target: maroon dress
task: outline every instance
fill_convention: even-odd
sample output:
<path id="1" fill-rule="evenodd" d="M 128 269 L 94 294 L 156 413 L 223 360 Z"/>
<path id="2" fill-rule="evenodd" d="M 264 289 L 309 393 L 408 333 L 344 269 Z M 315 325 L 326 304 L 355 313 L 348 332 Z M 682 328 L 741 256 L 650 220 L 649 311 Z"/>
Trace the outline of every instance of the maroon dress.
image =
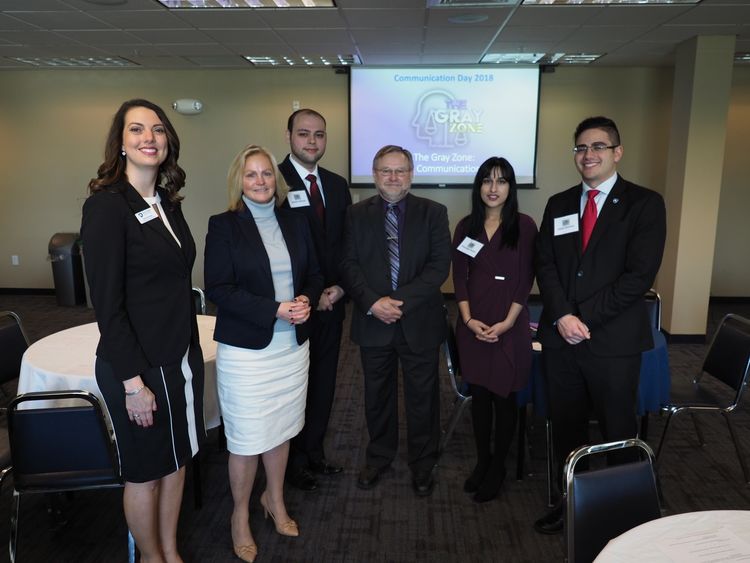
<path id="1" fill-rule="evenodd" d="M 522 389 L 527 383 L 530 372 L 532 354 L 527 299 L 534 279 L 532 260 L 537 227 L 528 215 L 519 214 L 519 237 L 517 247 L 513 249 L 501 245 L 501 229 L 497 229 L 489 242 L 485 230 L 475 239 L 485 245 L 473 259 L 457 249 L 466 236 L 466 218 L 462 219 L 456 227 L 453 242 L 453 277 L 456 302 L 468 301 L 472 318 L 479 320 L 490 326 L 505 319 L 513 301 L 521 304 L 523 309 L 512 328 L 500 336 L 497 343 L 480 342 L 459 316 L 456 329 L 456 336 L 462 374 L 467 383 L 479 385 L 502 397 L 506 397 L 512 392 Z"/>

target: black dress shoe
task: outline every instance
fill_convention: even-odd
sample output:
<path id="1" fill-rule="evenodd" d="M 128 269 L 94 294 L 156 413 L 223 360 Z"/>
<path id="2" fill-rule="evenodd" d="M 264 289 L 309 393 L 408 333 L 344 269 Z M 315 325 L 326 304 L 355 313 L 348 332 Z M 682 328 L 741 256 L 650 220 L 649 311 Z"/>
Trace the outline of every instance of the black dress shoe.
<path id="1" fill-rule="evenodd" d="M 378 483 L 381 473 L 386 469 L 370 466 L 365 466 L 360 472 L 357 481 L 357 486 L 361 489 L 370 490 Z"/>
<path id="2" fill-rule="evenodd" d="M 431 470 L 418 470 L 414 472 L 412 484 L 414 491 L 417 496 L 427 496 L 431 494 L 434 487 L 434 481 Z"/>
<path id="3" fill-rule="evenodd" d="M 305 468 L 301 468 L 296 470 L 288 471 L 286 475 L 286 481 L 292 486 L 303 491 L 313 491 L 317 489 L 318 485 L 317 481 L 313 475 Z"/>
<path id="4" fill-rule="evenodd" d="M 474 501 L 478 503 L 482 503 L 490 501 L 497 497 L 498 494 L 506 475 L 506 471 L 505 466 L 498 468 L 492 466 L 479 486 L 473 498 Z"/>
<path id="5" fill-rule="evenodd" d="M 330 464 L 324 459 L 310 462 L 309 467 L 310 471 L 314 473 L 327 476 L 337 474 L 343 471 L 343 467 L 335 465 Z"/>
<path id="6" fill-rule="evenodd" d="M 534 529 L 539 533 L 549 535 L 553 535 L 562 533 L 564 526 L 564 506 L 562 502 L 560 502 L 541 518 L 534 522 Z"/>

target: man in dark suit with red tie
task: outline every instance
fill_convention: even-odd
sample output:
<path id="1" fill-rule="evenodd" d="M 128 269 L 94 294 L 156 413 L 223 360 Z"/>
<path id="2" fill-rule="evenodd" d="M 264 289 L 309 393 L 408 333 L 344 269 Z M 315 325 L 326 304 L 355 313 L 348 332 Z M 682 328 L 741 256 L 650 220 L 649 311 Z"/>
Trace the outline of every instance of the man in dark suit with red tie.
<path id="1" fill-rule="evenodd" d="M 342 177 L 318 165 L 326 150 L 326 122 L 322 115 L 312 109 L 301 109 L 291 114 L 288 120 L 286 136 L 291 152 L 278 166 L 290 189 L 284 205 L 305 215 L 308 219 L 319 264 L 325 279 L 325 288 L 318 304 L 309 321 L 311 354 L 304 428 L 291 442 L 290 454 L 286 481 L 300 490 L 313 491 L 319 486 L 315 475 L 332 475 L 342 472 L 342 467 L 327 460 L 323 446 L 333 403 L 344 314 L 344 293 L 340 280 L 340 264 L 342 259 L 344 222 L 346 210 L 352 203 L 347 181 Z"/>
<path id="2" fill-rule="evenodd" d="M 615 122 L 605 117 L 591 117 L 579 124 L 574 135 L 574 161 L 583 182 L 551 197 L 546 207 L 537 242 L 536 275 L 543 302 L 543 309 L 538 328 L 538 337 L 543 347 L 543 358 L 558 477 L 561 481 L 561 465 L 572 450 L 588 442 L 588 420 L 592 411 L 598 420 L 605 442 L 632 438 L 637 435 L 637 392 L 642 352 L 653 347 L 651 328 L 643 295 L 652 285 L 661 263 L 666 233 L 665 205 L 661 195 L 627 181 L 617 174 L 617 165 L 624 154 Z M 549 534 L 563 530 L 563 506 L 559 503 L 554 509 L 534 523 L 536 531 Z"/>
<path id="3" fill-rule="evenodd" d="M 365 387 L 365 414 L 370 440 L 367 447 L 365 467 L 360 472 L 357 484 L 362 489 L 372 489 L 395 458 L 398 445 L 398 363 L 402 367 L 407 425 L 408 459 L 414 491 L 419 496 L 429 495 L 433 488 L 433 468 L 437 460 L 440 433 L 438 372 L 439 348 L 445 337 L 445 322 L 441 285 L 448 276 L 450 261 L 450 237 L 446 207 L 441 204 L 409 194 L 413 176 L 413 159 L 411 153 L 402 147 L 387 145 L 379 150 L 373 161 L 373 177 L 378 194 L 350 207 L 346 220 L 344 260 L 342 270 L 345 287 L 354 304 L 351 332 L 352 339 L 360 348 Z"/>

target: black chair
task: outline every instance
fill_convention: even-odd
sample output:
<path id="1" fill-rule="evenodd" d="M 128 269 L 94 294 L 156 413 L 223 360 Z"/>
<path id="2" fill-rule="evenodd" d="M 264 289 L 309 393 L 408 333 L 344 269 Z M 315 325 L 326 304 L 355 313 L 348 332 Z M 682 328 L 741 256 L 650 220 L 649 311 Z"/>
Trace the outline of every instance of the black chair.
<path id="1" fill-rule="evenodd" d="M 12 470 L 14 486 L 9 545 L 10 561 L 14 562 L 16 558 L 20 501 L 22 495 L 32 493 L 53 493 L 70 491 L 120 487 L 125 486 L 120 474 L 119 462 L 115 446 L 108 430 L 100 403 L 93 394 L 83 391 L 53 391 L 21 394 L 12 399 L 8 408 L 8 430 L 13 466 Z M 41 401 L 59 401 L 76 399 L 74 406 L 57 406 L 33 405 Z M 128 533 L 128 549 L 130 562 L 134 560 L 134 547 L 132 536 Z"/>
<path id="2" fill-rule="evenodd" d="M 656 481 L 653 468 L 654 454 L 649 445 L 638 438 L 582 447 L 571 452 L 566 461 L 564 471 L 566 482 L 566 535 L 568 563 L 591 563 L 611 539 L 645 522 L 659 518 L 661 514 Z M 635 447 L 645 454 L 645 459 L 638 461 L 575 473 L 577 463 L 588 456 L 621 450 Z"/>
<path id="3" fill-rule="evenodd" d="M 18 378 L 23 355 L 29 346 L 29 342 L 19 317 L 12 311 L 0 312 L 0 385 L 4 385 Z M 0 477 L 0 490 L 7 475 L 11 469 L 11 458 L 8 434 L 5 430 L 5 421 L 3 418 L 3 429 L 0 433 Z M 16 395 L 14 390 L 11 395 Z"/>
<path id="4" fill-rule="evenodd" d="M 662 413 L 668 415 L 657 452 L 657 458 L 661 455 L 667 434 L 673 417 L 684 412 L 691 413 L 701 446 L 705 443 L 695 414 L 708 412 L 719 413 L 725 418 L 742 470 L 745 482 L 750 483 L 750 474 L 744 457 L 739 446 L 737 434 L 731 420 L 731 416 L 738 408 L 747 385 L 750 372 L 750 320 L 735 314 L 729 314 L 724 317 L 712 338 L 700 372 L 695 378 L 689 391 L 684 393 L 675 392 L 669 404 L 663 406 Z"/>
<path id="5" fill-rule="evenodd" d="M 447 366 L 451 387 L 454 393 L 453 411 L 441 438 L 439 451 L 443 452 L 452 436 L 455 429 L 465 409 L 470 403 L 472 398 L 470 393 L 469 386 L 463 379 L 461 374 L 458 351 L 454 329 L 446 313 L 447 336 L 445 341 L 442 346 Z"/>
<path id="6" fill-rule="evenodd" d="M 205 315 L 207 310 L 206 305 L 206 301 L 205 294 L 202 288 L 194 287 L 192 289 L 192 293 L 195 304 L 196 314 Z"/>

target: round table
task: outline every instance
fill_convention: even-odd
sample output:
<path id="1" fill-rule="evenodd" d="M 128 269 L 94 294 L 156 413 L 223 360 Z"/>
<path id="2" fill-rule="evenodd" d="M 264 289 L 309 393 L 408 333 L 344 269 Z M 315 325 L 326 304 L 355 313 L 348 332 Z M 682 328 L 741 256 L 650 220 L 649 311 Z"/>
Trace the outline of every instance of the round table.
<path id="1" fill-rule="evenodd" d="M 65 329 L 34 342 L 26 351 L 21 364 L 18 387 L 18 394 L 39 391 L 82 390 L 91 392 L 101 399 L 94 372 L 96 349 L 99 339 L 99 331 L 96 322 Z M 197 322 L 205 366 L 204 415 L 206 429 L 220 426 L 220 412 L 216 387 L 215 361 L 217 345 L 213 338 L 215 316 L 197 315 Z M 36 403 L 38 407 L 52 406 Z"/>
<path id="2" fill-rule="evenodd" d="M 611 540 L 597 557 L 594 563 L 619 563 L 628 562 L 651 563 L 697 563 L 743 561 L 750 561 L 750 511 L 730 510 L 716 510 L 684 513 L 653 520 L 630 530 Z"/>

